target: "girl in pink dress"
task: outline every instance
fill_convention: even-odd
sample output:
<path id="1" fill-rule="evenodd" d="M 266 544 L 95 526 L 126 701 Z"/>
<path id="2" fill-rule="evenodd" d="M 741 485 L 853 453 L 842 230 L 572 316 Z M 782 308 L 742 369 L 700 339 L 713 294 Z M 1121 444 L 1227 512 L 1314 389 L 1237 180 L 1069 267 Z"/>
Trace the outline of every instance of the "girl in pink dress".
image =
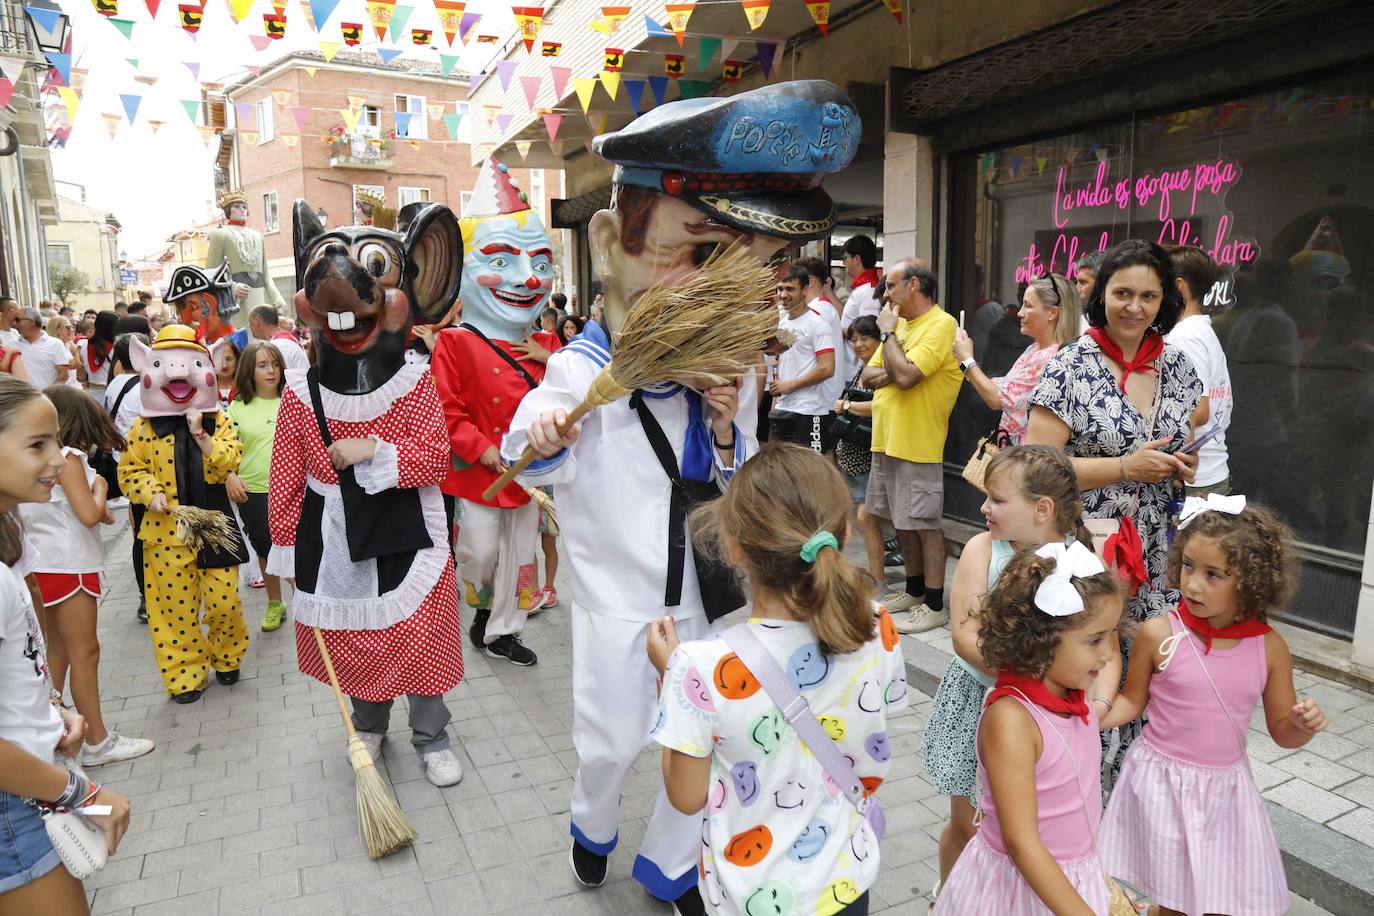
<path id="1" fill-rule="evenodd" d="M 1096 850 L 1096 834 L 1101 815 L 1100 738 L 1096 686 L 1113 692 L 1120 670 L 1116 631 L 1124 603 L 1115 578 L 1087 546 L 1055 542 L 1019 552 L 1006 567 L 979 614 L 979 648 L 985 661 L 1001 673 L 987 698 L 977 740 L 982 801 L 980 829 L 961 854 L 937 898 L 933 913 L 966 916 L 1027 916 L 1052 913 L 1085 916 L 1107 913 L 1108 891 Z"/>
<path id="2" fill-rule="evenodd" d="M 1248 722 L 1261 697 L 1270 735 L 1281 748 L 1300 748 L 1327 725 L 1326 717 L 1314 700 L 1297 701 L 1293 684 L 1291 656 L 1284 640 L 1265 623 L 1267 609 L 1284 606 L 1297 584 L 1290 530 L 1267 509 L 1246 503 L 1243 496 L 1223 497 L 1187 498 L 1168 562 L 1169 578 L 1183 593 L 1177 609 L 1141 624 L 1125 685 L 1103 723 L 1104 729 L 1137 718 L 1148 704 L 1149 722 L 1127 755 L 1101 829 L 1103 858 L 1109 873 L 1141 889 L 1168 914 L 1285 914 L 1289 897 L 1279 850 L 1246 754 Z"/>

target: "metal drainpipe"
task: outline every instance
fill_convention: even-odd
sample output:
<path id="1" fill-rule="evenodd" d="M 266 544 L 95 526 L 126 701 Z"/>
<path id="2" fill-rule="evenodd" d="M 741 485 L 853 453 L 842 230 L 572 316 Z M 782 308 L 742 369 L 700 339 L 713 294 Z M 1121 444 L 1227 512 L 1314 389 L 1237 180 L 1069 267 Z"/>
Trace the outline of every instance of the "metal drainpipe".
<path id="1" fill-rule="evenodd" d="M 46 247 L 42 249 L 44 253 L 41 259 L 37 258 L 37 245 L 27 245 L 24 255 L 30 274 L 30 303 L 36 303 L 44 298 L 48 298 L 46 291 L 49 283 L 46 273 Z M 28 195 L 25 170 L 19 137 L 13 126 L 9 126 L 4 129 L 3 134 L 7 140 L 6 146 L 0 150 L 0 156 L 17 156 L 16 160 L 21 195 Z M 29 227 L 24 227 L 26 236 L 37 235 L 40 243 L 46 238 L 41 228 L 41 221 L 34 220 L 36 232 L 27 231 Z M 21 205 L 20 220 L 24 218 L 24 209 Z"/>

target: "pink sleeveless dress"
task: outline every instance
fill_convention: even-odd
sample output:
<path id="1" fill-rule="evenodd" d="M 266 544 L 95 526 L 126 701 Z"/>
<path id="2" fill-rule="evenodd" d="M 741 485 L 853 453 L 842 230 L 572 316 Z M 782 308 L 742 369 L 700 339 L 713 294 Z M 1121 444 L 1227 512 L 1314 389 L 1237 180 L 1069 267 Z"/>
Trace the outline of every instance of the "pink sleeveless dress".
<path id="1" fill-rule="evenodd" d="M 1108 913 L 1108 897 L 1102 866 L 1094 847 L 1094 834 L 1101 817 L 1101 747 L 1096 714 L 1090 714 L 1088 724 L 1075 717 L 1061 718 L 1017 697 L 1011 698 L 1029 710 L 1041 733 L 1042 753 L 1034 768 L 1040 838 L 1084 901 L 1098 914 Z M 934 913 L 941 916 L 1041 916 L 1052 912 L 1036 895 L 1005 849 L 997 807 L 979 756 L 982 821 L 975 836 L 964 849 L 936 901 Z"/>
<path id="2" fill-rule="evenodd" d="M 1101 834 L 1101 851 L 1108 873 L 1146 892 L 1152 901 L 1185 913 L 1217 913 L 1278 916 L 1288 911 L 1290 899 L 1279 850 L 1263 801 L 1251 773 L 1245 747 L 1248 724 L 1268 679 L 1264 637 L 1250 637 L 1227 649 L 1214 648 L 1204 655 L 1205 646 L 1172 611 L 1168 617 L 1177 644 L 1165 669 L 1152 675 L 1146 729 L 1129 751 L 1104 816 Z M 1225 700 L 1225 712 L 1207 677 Z"/>

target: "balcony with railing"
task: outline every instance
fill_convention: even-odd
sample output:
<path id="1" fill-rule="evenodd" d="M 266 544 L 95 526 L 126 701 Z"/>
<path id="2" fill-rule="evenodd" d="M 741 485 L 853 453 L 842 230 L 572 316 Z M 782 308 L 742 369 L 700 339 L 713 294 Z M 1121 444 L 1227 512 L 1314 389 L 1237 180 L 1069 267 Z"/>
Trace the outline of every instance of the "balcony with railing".
<path id="1" fill-rule="evenodd" d="M 330 146 L 330 164 L 332 168 L 349 169 L 384 170 L 392 168 L 395 163 L 393 152 L 394 136 L 382 136 L 378 128 L 358 128 L 350 133 L 339 125 L 326 138 Z"/>
<path id="2" fill-rule="evenodd" d="M 41 59 L 26 18 L 21 5 L 11 0 L 0 0 L 0 55 L 15 57 L 23 57 L 35 60 Z"/>

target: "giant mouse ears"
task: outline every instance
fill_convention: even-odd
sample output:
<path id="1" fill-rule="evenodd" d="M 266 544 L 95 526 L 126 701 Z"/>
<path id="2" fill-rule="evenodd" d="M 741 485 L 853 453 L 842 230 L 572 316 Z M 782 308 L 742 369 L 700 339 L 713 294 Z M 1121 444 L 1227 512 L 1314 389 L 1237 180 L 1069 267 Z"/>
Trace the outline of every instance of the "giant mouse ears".
<path id="1" fill-rule="evenodd" d="M 293 242 L 296 282 L 296 290 L 304 289 L 304 275 L 308 266 L 305 260 L 312 242 L 325 231 L 314 209 L 304 199 L 298 198 L 293 203 Z"/>
<path id="2" fill-rule="evenodd" d="M 458 294 L 462 273 L 463 245 L 458 220 L 446 205 L 430 204 L 414 214 L 406 229 L 405 244 L 407 252 L 406 277 L 406 291 L 418 323 L 433 323 L 439 321 L 451 308 Z"/>

